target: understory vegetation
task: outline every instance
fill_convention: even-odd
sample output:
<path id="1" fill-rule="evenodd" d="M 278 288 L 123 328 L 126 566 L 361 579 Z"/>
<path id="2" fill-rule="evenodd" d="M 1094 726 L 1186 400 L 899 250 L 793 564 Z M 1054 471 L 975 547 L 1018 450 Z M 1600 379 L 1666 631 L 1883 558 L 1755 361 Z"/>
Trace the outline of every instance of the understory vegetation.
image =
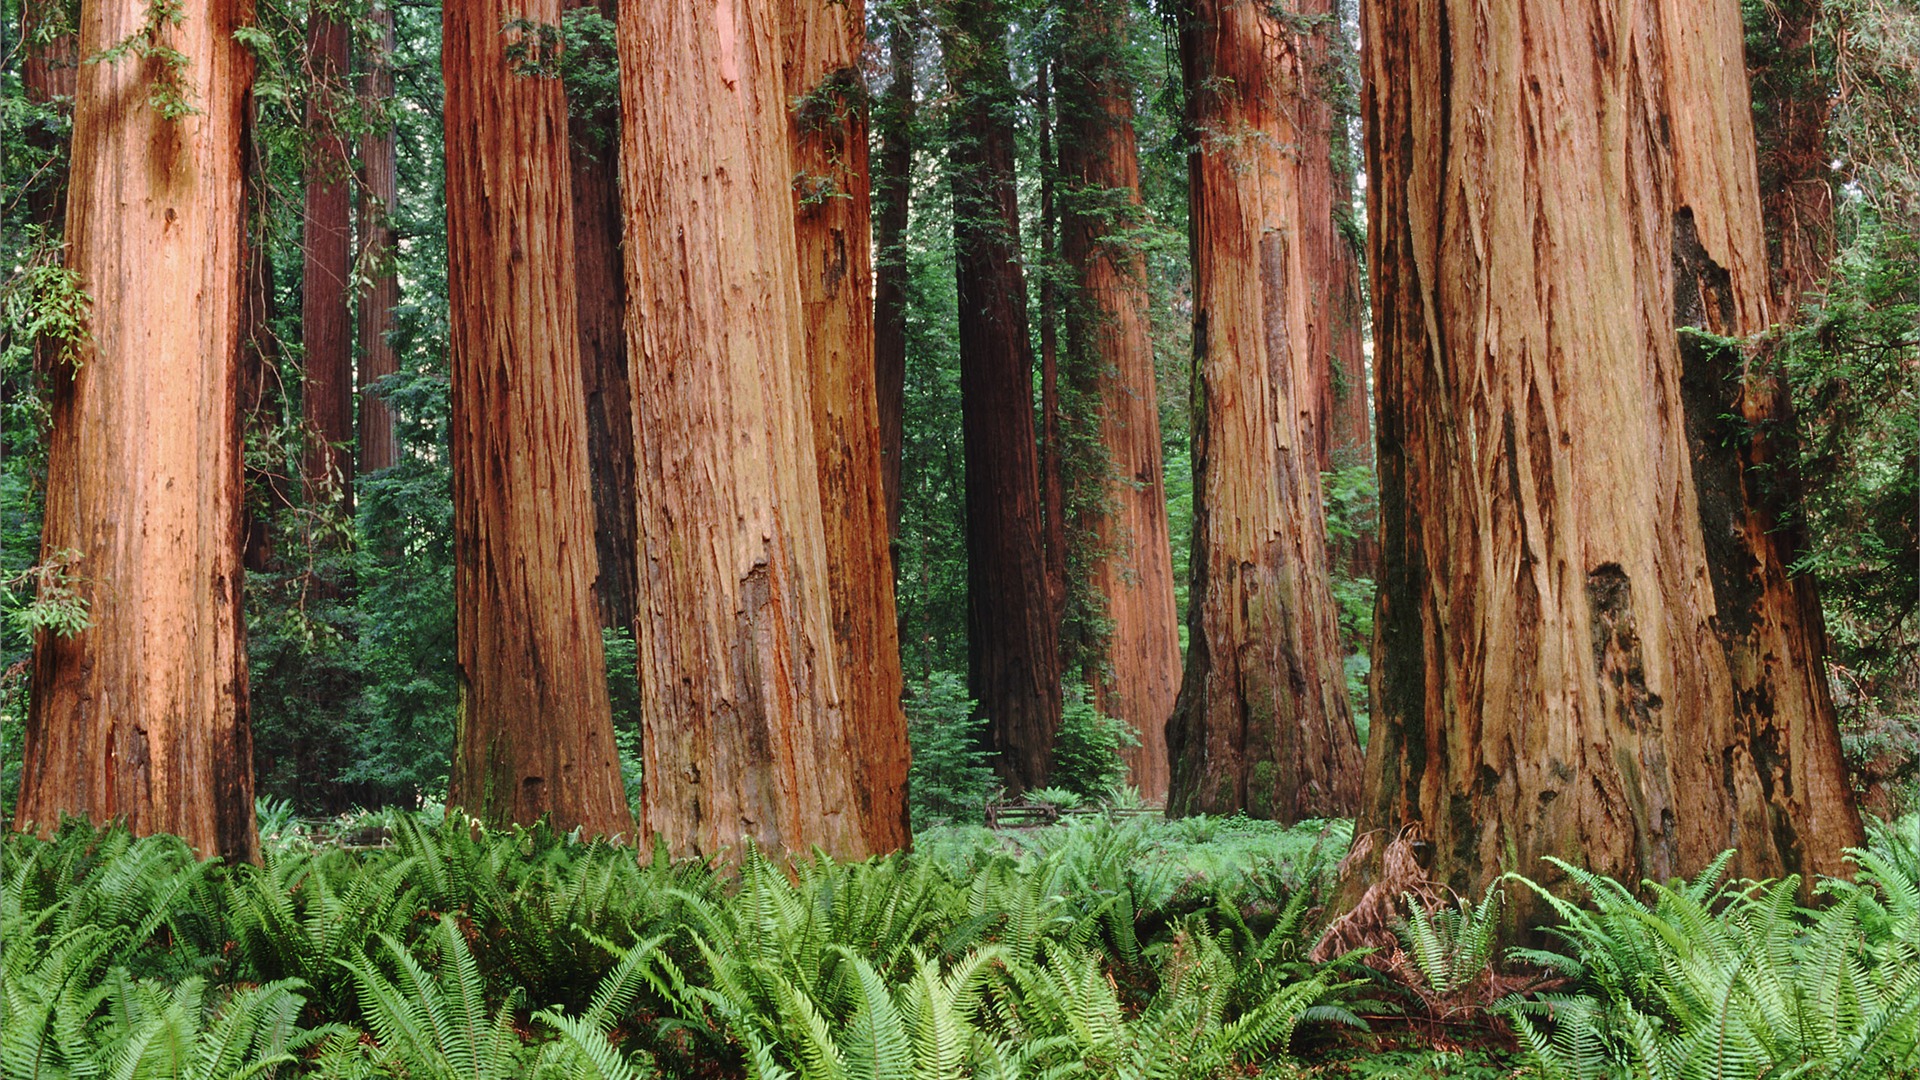
<path id="1" fill-rule="evenodd" d="M 534 830 L 487 832 L 431 810 L 301 825 L 281 806 L 263 807 L 264 866 L 200 863 L 179 840 L 69 823 L 49 840 L 10 834 L 4 844 L 5 1070 L 8 1077 L 807 1077 L 1220 1077 L 1235 1076 L 1848 1077 L 1920 1075 L 1920 816 L 1876 826 L 1853 881 L 1823 881 L 1815 907 L 1799 906 L 1796 881 L 1721 883 L 1722 860 L 1693 881 L 1635 889 L 1565 867 L 1576 891 L 1547 899 L 1560 919 L 1551 947 L 1493 955 L 1500 892 L 1459 908 L 1407 906 L 1397 945 L 1316 964 L 1307 960 L 1349 826 L 1335 821 L 1286 829 L 1242 819 L 1078 823 L 1001 833 L 956 826 L 923 833 L 918 851 L 847 865 L 821 858 L 783 866 L 750 849 L 712 865 Z"/>

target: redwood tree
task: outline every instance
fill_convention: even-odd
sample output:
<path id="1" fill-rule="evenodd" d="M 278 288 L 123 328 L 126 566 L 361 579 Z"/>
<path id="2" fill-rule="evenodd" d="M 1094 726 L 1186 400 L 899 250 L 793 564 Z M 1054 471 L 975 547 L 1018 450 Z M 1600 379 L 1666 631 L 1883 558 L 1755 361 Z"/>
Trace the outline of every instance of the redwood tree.
<path id="1" fill-rule="evenodd" d="M 1111 471 L 1093 503 L 1103 509 L 1082 523 L 1100 557 L 1091 570 L 1091 589 L 1103 599 L 1110 625 L 1095 681 L 1096 699 L 1102 710 L 1131 724 L 1141 745 L 1127 753 L 1132 783 L 1150 800 L 1165 798 L 1169 780 L 1165 728 L 1179 690 L 1181 667 L 1144 252 L 1127 235 L 1143 223 L 1138 151 L 1133 122 L 1133 87 L 1125 66 L 1128 6 L 1118 0 L 1090 0 L 1068 6 L 1057 86 L 1062 253 L 1075 284 L 1066 319 L 1070 369 L 1087 400 L 1098 402 L 1100 437 Z"/>
<path id="2" fill-rule="evenodd" d="M 1349 705 L 1328 572 L 1317 453 L 1305 427 L 1309 290 L 1306 272 L 1302 158 L 1287 148 L 1298 145 L 1306 81 L 1302 32 L 1283 26 L 1259 0 L 1197 0 L 1184 15 L 1180 44 L 1194 138 L 1190 186 L 1195 305 L 1194 556 L 1186 670 L 1167 736 L 1173 767 L 1168 810 L 1179 813 L 1246 813 L 1283 821 L 1350 813 L 1358 800 L 1360 756 Z"/>
<path id="3" fill-rule="evenodd" d="M 43 630 L 36 643 L 17 825 L 47 831 L 63 813 L 125 821 L 136 833 L 178 833 L 203 854 L 248 860 L 257 856 L 242 608 L 239 335 L 243 255 L 242 137 L 253 62 L 233 34 L 252 18 L 245 0 L 183 0 L 177 20 L 154 25 L 140 0 L 86 0 L 80 11 L 78 55 L 91 57 L 141 36 L 169 51 L 158 60 L 108 59 L 79 68 L 66 232 L 68 265 L 92 297 L 88 334 L 54 370 L 43 560 L 66 568 L 45 586 L 75 588 L 87 605 L 89 627 L 68 638 Z"/>
<path id="4" fill-rule="evenodd" d="M 359 267 L 368 283 L 358 296 L 358 331 L 360 344 L 358 470 L 365 475 L 396 464 L 394 417 L 384 400 L 367 390 L 373 383 L 398 371 L 397 354 L 388 338 L 393 328 L 393 311 L 399 302 L 399 286 L 394 264 L 394 233 L 390 220 L 397 198 L 395 129 L 382 113 L 395 92 L 392 59 L 395 42 L 393 12 L 386 0 L 378 0 L 369 15 L 379 41 L 366 53 L 360 83 L 361 107 L 371 127 L 360 137 Z"/>
<path id="5" fill-rule="evenodd" d="M 902 511 L 901 456 L 903 448 L 907 313 L 907 255 L 905 243 L 910 211 L 915 116 L 916 8 L 904 0 L 892 8 L 888 34 L 889 82 L 875 109 L 880 144 L 872 166 L 872 193 L 879 206 L 873 214 L 874 282 L 874 365 L 889 540 L 898 539 Z"/>
<path id="6" fill-rule="evenodd" d="M 622 79 L 621 180 L 639 470 L 637 505 L 641 551 L 638 631 L 645 779 L 640 826 L 677 853 L 716 852 L 750 839 L 773 851 L 804 852 L 816 844 L 836 856 L 858 858 L 876 849 L 858 795 L 862 739 L 850 726 L 834 627 L 800 283 L 786 84 L 780 66 L 788 23 L 775 0 L 723 0 L 711 7 L 640 3 L 622 5 L 619 32 Z"/>
<path id="7" fill-rule="evenodd" d="M 633 630 L 637 587 L 633 407 L 625 325 L 626 285 L 620 250 L 621 212 L 618 188 L 618 105 L 614 100 L 599 101 L 576 92 L 570 105 L 571 179 L 575 213 L 574 246 L 582 376 L 586 398 L 589 465 L 591 472 L 599 576 L 596 588 L 602 625 Z M 589 10 L 610 21 L 617 17 L 616 0 L 568 0 L 568 8 Z M 593 60 L 611 62 L 613 58 L 595 55 Z M 572 42 L 570 48 L 586 47 L 585 42 Z"/>
<path id="8" fill-rule="evenodd" d="M 350 99 L 348 80 L 349 24 L 325 4 L 315 4 L 308 27 L 308 68 L 312 81 L 305 102 L 308 143 L 304 172 L 303 251 L 301 326 L 303 353 L 302 405 L 307 443 L 303 469 L 310 507 L 335 498 L 350 506 L 354 431 L 352 319 L 347 290 L 352 268 L 349 145 L 341 127 L 341 116 Z"/>
<path id="9" fill-rule="evenodd" d="M 1831 718 L 1810 706 L 1824 677 L 1808 636 L 1787 632 L 1794 599 L 1767 573 L 1730 575 L 1715 549 L 1739 538 L 1739 484 L 1718 491 L 1721 448 L 1688 437 L 1698 418 L 1692 368 L 1672 328 L 1685 320 L 1733 333 L 1765 323 L 1766 269 L 1737 7 L 1731 0 L 1683 0 L 1627 18 L 1605 2 L 1582 0 L 1548 12 L 1516 0 L 1492 8 L 1404 0 L 1369 7 L 1366 99 L 1382 482 L 1382 589 L 1378 612 L 1378 679 L 1359 835 L 1426 837 L 1433 879 L 1474 894 L 1505 869 L 1543 876 L 1549 854 L 1628 881 L 1695 872 L 1723 848 L 1738 848 L 1735 874 L 1769 878 L 1787 871 L 1839 872 L 1841 848 L 1860 842 Z M 1756 663 L 1752 634 L 1780 646 Z M 1470 49 L 1483 63 L 1447 64 Z"/>
<path id="10" fill-rule="evenodd" d="M 890 556 L 874 354 L 867 127 L 858 58 L 865 41 L 864 6 L 859 0 L 793 0 L 786 32 L 784 69 L 792 166 L 796 250 L 816 466 L 828 563 L 832 624 L 847 725 L 853 737 L 859 780 L 853 787 L 864 818 L 863 832 L 873 851 L 897 850 L 910 845 L 906 790 L 909 756 Z"/>
<path id="11" fill-rule="evenodd" d="M 966 465 L 969 660 L 971 689 L 988 721 L 988 745 L 1001 775 L 1016 791 L 1045 784 L 1061 710 L 1058 626 L 1044 561 L 1031 380 L 1033 368 L 1014 176 L 1014 93 L 1008 67 L 1005 18 L 994 0 L 949 0 L 943 6 L 942 45 L 953 102 L 948 153 L 956 249 L 963 440 Z"/>
<path id="12" fill-rule="evenodd" d="M 568 185 L 552 183 L 568 171 L 567 106 L 543 29 L 560 23 L 560 0 L 508 8 L 504 0 L 452 0 L 443 11 L 452 405 L 450 436 L 454 483 L 455 581 L 461 705 L 449 800 L 490 822 L 531 822 L 546 814 L 559 830 L 583 826 L 589 835 L 632 832 L 612 728 L 594 589 L 596 568 L 576 306 L 572 201 Z"/>

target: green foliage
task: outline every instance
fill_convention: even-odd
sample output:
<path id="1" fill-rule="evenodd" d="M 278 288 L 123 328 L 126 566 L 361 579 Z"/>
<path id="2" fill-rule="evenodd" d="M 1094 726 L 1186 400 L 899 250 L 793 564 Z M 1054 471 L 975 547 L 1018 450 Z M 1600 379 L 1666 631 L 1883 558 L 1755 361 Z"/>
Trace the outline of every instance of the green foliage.
<path id="1" fill-rule="evenodd" d="M 1567 952 L 1516 950 L 1514 955 L 1574 979 L 1574 992 L 1507 1004 L 1516 1028 L 1546 1077 L 1750 1078 L 1769 1077 L 1895 1077 L 1920 1075 L 1920 883 L 1920 818 L 1897 825 L 1876 827 L 1873 847 L 1850 855 L 1860 872 L 1854 882 L 1825 881 L 1829 902 L 1809 912 L 1794 902 L 1800 882 L 1718 884 L 1729 857 L 1724 855 L 1693 881 L 1664 886 L 1642 883 L 1650 902 L 1639 900 L 1627 886 L 1555 861 L 1558 869 L 1589 894 L 1591 908 L 1582 908 L 1524 879 L 1517 879 L 1543 896 L 1563 922 L 1552 931 Z"/>
<path id="2" fill-rule="evenodd" d="M 1439 906 L 1430 911 L 1410 893 L 1403 898 L 1410 915 L 1397 932 L 1429 992 L 1442 998 L 1466 987 L 1489 969 L 1504 895 L 1498 884 L 1490 886 L 1477 906 L 1462 897 L 1455 907 Z"/>
<path id="3" fill-rule="evenodd" d="M 909 803 L 912 827 L 917 830 L 944 823 L 981 823 L 986 801 L 997 785 L 996 775 L 988 764 L 989 755 L 983 748 L 986 720 L 967 693 L 963 676 L 950 671 L 937 671 L 910 687 L 905 709 L 912 755 L 908 778 Z"/>
<path id="4" fill-rule="evenodd" d="M 1128 769 L 1120 751 L 1140 746 L 1138 738 L 1126 722 L 1100 712 L 1083 686 L 1069 683 L 1064 689 L 1062 722 L 1055 739 L 1050 780 L 1052 786 L 1064 789 L 1084 800 L 1103 799 L 1110 790 L 1124 783 Z"/>
<path id="5" fill-rule="evenodd" d="M 851 865 L 823 858 L 777 864 L 749 847 L 728 870 L 567 839 L 541 829 L 488 832 L 465 820 L 387 813 L 379 846 L 346 848 L 317 842 L 276 808 L 263 867 L 199 863 L 181 841 L 68 823 L 49 841 L 18 833 L 4 838 L 5 1041 L 7 1075 L 90 1076 L 123 1068 L 134 1076 L 577 1077 L 692 1076 L 1226 1077 L 1283 1052 L 1300 1023 L 1355 1023 L 1339 1003 L 1343 979 L 1299 960 L 1311 897 L 1303 891 L 1270 908 L 1250 874 L 1194 885 L 1184 868 L 1160 863 L 1150 829 L 1086 822 L 1042 831 L 1044 850 L 1017 852 L 991 842 L 945 856 L 900 854 Z"/>

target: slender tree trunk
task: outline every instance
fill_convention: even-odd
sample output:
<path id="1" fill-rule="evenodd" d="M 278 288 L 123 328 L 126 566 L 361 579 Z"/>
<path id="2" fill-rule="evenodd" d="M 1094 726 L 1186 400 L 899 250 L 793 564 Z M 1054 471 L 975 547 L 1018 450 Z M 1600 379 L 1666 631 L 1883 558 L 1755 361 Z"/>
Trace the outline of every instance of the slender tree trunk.
<path id="1" fill-rule="evenodd" d="M 17 825 L 50 830 L 63 813 L 124 820 L 136 833 L 173 832 L 204 854 L 245 861 L 257 856 L 241 591 L 241 466 L 238 388 L 243 251 L 242 135 L 253 64 L 232 33 L 252 20 L 250 4 L 226 0 L 183 0 L 180 19 L 158 30 L 155 42 L 188 58 L 182 68 L 125 59 L 84 65 L 79 72 L 66 235 L 69 262 L 92 297 L 89 338 L 78 346 L 78 363 L 54 371 L 43 558 L 65 562 L 88 608 L 89 628 L 69 638 L 42 631 L 36 645 Z M 89 57 L 143 32 L 149 12 L 138 0 L 88 0 L 81 9 L 78 54 Z M 172 90 L 193 111 L 169 119 L 151 102 Z"/>
<path id="2" fill-rule="evenodd" d="M 874 215 L 875 280 L 874 293 L 874 352 L 878 411 L 889 540 L 897 543 L 902 510 L 901 460 L 904 438 L 904 403 L 908 264 L 905 240 L 909 222 L 915 114 L 916 10 L 904 3 L 895 10 L 888 37 L 890 81 L 879 107 L 880 146 L 873 167 L 873 192 L 878 208 Z"/>
<path id="3" fill-rule="evenodd" d="M 557 829 L 609 835 L 633 832 L 613 734 L 593 587 L 596 572 L 573 256 L 574 225 L 570 188 L 552 181 L 569 171 L 565 95 L 558 80 L 541 72 L 552 60 L 541 35 L 504 28 L 510 16 L 548 27 L 560 23 L 560 0 L 542 0 L 508 9 L 503 0 L 453 0 L 443 12 L 448 227 L 457 624 L 462 695 L 449 801 L 490 822 L 532 822 L 546 815 Z"/>
<path id="4" fill-rule="evenodd" d="M 1069 362 L 1088 399 L 1100 403 L 1100 436 L 1113 471 L 1104 481 L 1106 512 L 1080 526 L 1091 531 L 1102 557 L 1091 567 L 1091 587 L 1104 601 L 1111 626 L 1096 687 L 1100 709 L 1132 725 L 1142 745 L 1127 753 L 1131 781 L 1149 801 L 1165 799 L 1170 778 L 1164 730 L 1179 691 L 1181 665 L 1144 253 L 1125 236 L 1143 218 L 1132 89 L 1123 64 L 1128 8 L 1117 0 L 1092 0 L 1069 7 L 1058 86 L 1063 257 L 1076 282 L 1067 320 Z"/>
<path id="5" fill-rule="evenodd" d="M 1354 178 L 1345 115 L 1337 105 L 1342 30 L 1335 0 L 1308 0 L 1297 10 L 1315 24 L 1301 39 L 1304 88 L 1299 101 L 1302 221 L 1301 233 L 1310 291 L 1305 358 L 1310 372 L 1311 435 L 1320 471 L 1372 461 L 1362 351 L 1364 311 L 1356 253 L 1341 229 L 1342 218 L 1350 216 Z"/>
<path id="6" fill-rule="evenodd" d="M 1495 9 L 1404 1 L 1369 6 L 1366 102 L 1383 512 L 1377 679 L 1360 834 L 1366 844 L 1404 834 L 1429 844 L 1431 878 L 1474 895 L 1505 869 L 1550 880 L 1549 854 L 1627 881 L 1694 873 L 1723 848 L 1739 848 L 1734 874 L 1768 878 L 1789 870 L 1838 872 L 1840 848 L 1859 841 L 1829 716 L 1823 729 L 1791 703 L 1821 679 L 1817 658 L 1781 651 L 1766 682 L 1729 655 L 1716 628 L 1752 615 L 1769 623 L 1787 610 L 1770 581 L 1747 580 L 1755 608 L 1736 601 L 1715 559 L 1715 482 L 1689 442 L 1692 368 L 1672 329 L 1696 313 L 1724 332 L 1764 324 L 1766 268 L 1736 5 L 1727 0 L 1690 0 L 1630 15 L 1597 0 L 1548 11 L 1513 1 Z M 1364 882 L 1377 858 L 1355 860 L 1348 888 Z M 1771 715 L 1745 688 L 1773 695 Z"/>
<path id="7" fill-rule="evenodd" d="M 1197 0 L 1182 26 L 1183 67 L 1197 148 L 1192 159 L 1191 214 L 1195 275 L 1194 565 L 1187 666 L 1167 738 L 1173 765 L 1168 809 L 1178 813 L 1246 813 L 1284 821 L 1350 813 L 1357 802 L 1360 758 L 1347 695 L 1329 582 L 1317 454 L 1302 421 L 1312 407 L 1305 398 L 1308 289 L 1303 241 L 1303 164 L 1285 148 L 1298 145 L 1305 77 L 1301 35 L 1284 29 L 1258 1 Z"/>
<path id="8" fill-rule="evenodd" d="M 1776 318 L 1791 321 L 1801 300 L 1822 285 L 1834 246 L 1833 169 L 1827 147 L 1827 120 L 1833 99 L 1831 82 L 1822 74 L 1814 35 L 1825 6 L 1816 0 L 1784 0 L 1758 7 L 1756 17 L 1764 20 L 1746 57 L 1753 76 L 1754 117 L 1763 218 L 1768 228 L 1768 254 Z"/>
<path id="9" fill-rule="evenodd" d="M 360 379 L 358 466 L 363 475 L 389 468 L 398 460 L 393 414 L 383 399 L 368 388 L 399 370 L 396 352 L 389 340 L 400 295 L 394 259 L 394 233 L 389 219 L 398 199 L 395 131 L 383 111 L 394 95 L 392 56 L 396 44 L 392 8 L 382 0 L 371 7 L 371 19 L 381 39 L 365 58 L 360 86 L 361 106 L 372 127 L 360 138 L 361 193 L 359 211 L 361 249 L 358 262 L 369 284 L 359 295 Z"/>
<path id="10" fill-rule="evenodd" d="M 625 325 L 626 285 L 619 245 L 622 231 L 618 176 L 619 118 L 617 102 L 602 109 L 577 101 L 570 111 L 572 182 L 575 216 L 574 245 L 579 306 L 579 334 L 588 423 L 588 442 L 600 573 L 596 589 L 602 626 L 634 630 L 637 588 L 637 523 L 634 515 L 635 461 L 632 396 Z M 568 0 L 569 8 L 594 7 L 607 20 L 618 18 L 616 0 Z"/>
<path id="11" fill-rule="evenodd" d="M 245 263 L 238 335 L 240 353 L 239 410 L 245 440 L 271 441 L 272 433 L 280 426 L 284 395 L 272 325 L 274 295 L 271 245 L 264 206 L 265 186 L 255 133 L 258 104 L 249 98 L 243 143 Z M 281 473 L 272 457 L 243 454 L 244 499 L 243 520 L 243 564 L 248 571 L 263 572 L 273 567 L 275 518 L 292 505 L 291 476 Z"/>
<path id="12" fill-rule="evenodd" d="M 58 120 L 28 126 L 22 134 L 31 150 L 50 159 L 51 165 L 27 190 L 30 218 L 37 224 L 56 228 L 64 221 L 70 164 L 65 125 L 71 122 L 79 62 L 75 36 L 64 25 L 58 29 L 47 24 L 58 16 L 59 4 L 38 2 L 24 4 L 22 14 L 22 87 L 30 104 L 51 106 Z"/>
<path id="13" fill-rule="evenodd" d="M 640 474 L 637 508 L 641 539 L 639 648 L 645 778 L 641 829 L 661 836 L 674 853 L 716 852 L 750 839 L 773 851 L 804 852 L 816 844 L 838 857 L 861 858 L 873 850 L 857 795 L 863 737 L 851 729 L 843 700 L 819 482 L 794 213 L 794 173 L 786 125 L 789 103 L 780 66 L 787 20 L 773 0 L 722 0 L 710 8 L 632 2 L 620 11 L 622 94 L 621 181 Z"/>
<path id="14" fill-rule="evenodd" d="M 301 327 L 304 350 L 302 398 L 307 444 L 304 468 L 308 506 L 318 508 L 323 503 L 351 506 L 354 423 L 351 316 L 347 288 L 351 272 L 351 216 L 348 145 L 338 119 L 350 95 L 348 80 L 349 25 L 316 11 L 308 28 L 308 62 L 313 83 L 306 98 L 306 127 L 311 140 L 304 172 L 305 194 L 302 239 L 303 261 Z"/>
<path id="15" fill-rule="evenodd" d="M 1069 636 L 1064 618 L 1068 592 L 1066 505 L 1063 463 L 1062 398 L 1058 334 L 1059 290 L 1056 281 L 1056 237 L 1058 216 L 1055 200 L 1056 161 L 1053 151 L 1049 62 L 1043 59 L 1039 64 L 1036 82 L 1036 115 L 1039 145 L 1039 332 L 1041 379 L 1039 465 L 1044 526 L 1043 543 L 1049 601 L 1060 629 L 1063 669 L 1076 648 L 1066 640 Z"/>
<path id="16" fill-rule="evenodd" d="M 868 847 L 874 851 L 902 850 L 911 844 L 906 790 L 909 755 L 890 557 L 875 367 L 867 155 L 868 137 L 859 60 L 865 41 L 864 5 L 858 0 L 794 0 L 786 33 L 785 74 L 793 174 L 803 179 L 794 192 L 797 253 L 816 464 L 828 563 L 834 645 L 859 780 L 854 785 Z"/>
<path id="17" fill-rule="evenodd" d="M 947 0 L 941 36 L 953 102 L 949 165 L 954 207 L 966 488 L 970 675 L 974 695 L 988 719 L 988 745 L 1001 775 L 1015 791 L 1044 785 L 1061 712 L 1057 616 L 1051 600 L 1042 536 L 1043 518 L 1034 440 L 1031 349 L 1014 180 L 1013 90 L 1005 47 L 1006 23 L 994 0 Z"/>

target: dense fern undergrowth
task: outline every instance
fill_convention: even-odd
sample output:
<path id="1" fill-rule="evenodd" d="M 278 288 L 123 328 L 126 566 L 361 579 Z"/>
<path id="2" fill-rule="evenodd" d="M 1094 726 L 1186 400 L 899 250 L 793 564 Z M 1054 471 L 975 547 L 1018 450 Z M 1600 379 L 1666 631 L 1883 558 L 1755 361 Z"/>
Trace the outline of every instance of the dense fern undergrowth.
<path id="1" fill-rule="evenodd" d="M 179 840 L 69 823 L 49 840 L 11 834 L 4 842 L 4 1074 L 10 1078 L 107 1077 L 704 1078 L 1426 1076 L 1829 1078 L 1920 1076 L 1920 816 L 1877 827 L 1851 881 L 1824 881 L 1817 907 L 1800 907 L 1795 883 L 1722 883 L 1718 864 L 1693 881 L 1633 889 L 1565 867 L 1573 892 L 1553 897 L 1558 950 L 1514 951 L 1491 973 L 1498 898 L 1409 914 L 1393 964 L 1374 953 L 1317 965 L 1306 961 L 1350 827 L 1337 821 L 1287 830 L 1239 820 L 1080 822 L 1011 834 L 952 828 L 921 834 L 917 853 L 843 865 L 819 858 L 787 867 L 751 851 L 718 867 L 531 830 L 494 834 L 422 814 L 387 814 L 351 833 L 325 836 L 269 818 L 263 867 L 199 863 Z"/>

